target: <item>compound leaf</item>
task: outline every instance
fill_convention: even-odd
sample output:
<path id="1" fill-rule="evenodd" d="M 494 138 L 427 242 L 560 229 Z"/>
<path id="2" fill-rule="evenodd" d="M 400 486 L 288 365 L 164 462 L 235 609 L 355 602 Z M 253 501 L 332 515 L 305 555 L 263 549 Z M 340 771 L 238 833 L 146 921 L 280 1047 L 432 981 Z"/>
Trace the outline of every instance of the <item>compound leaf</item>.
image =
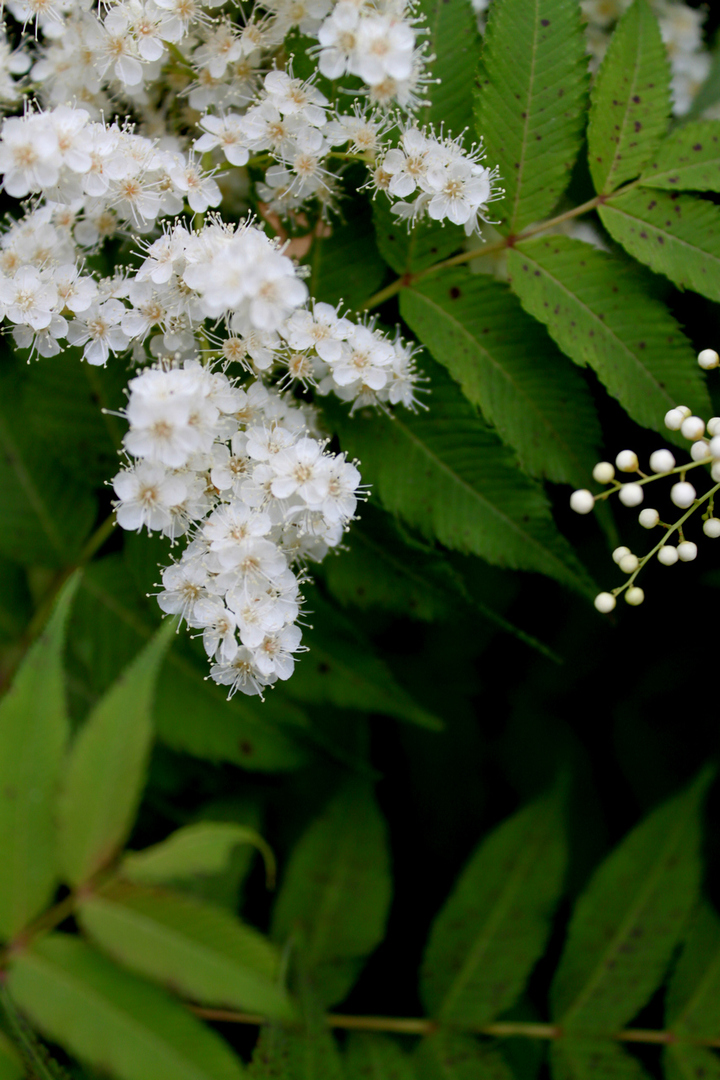
<path id="1" fill-rule="evenodd" d="M 13 959 L 8 982 L 12 998 L 44 1034 L 96 1069 L 122 1080 L 231 1080 L 239 1080 L 243 1073 L 241 1064 L 223 1040 L 194 1017 L 164 991 L 123 970 L 77 938 L 56 933 L 41 940 Z"/>
<path id="2" fill-rule="evenodd" d="M 545 946 L 550 930 L 552 914 L 562 891 L 567 851 L 561 801 L 556 794 L 525 807 L 490 834 L 474 852 L 433 925 L 424 957 L 421 979 L 421 996 L 430 1015 L 450 1024 L 474 1028 L 486 1024 L 514 1003 Z"/>
<path id="3" fill-rule="evenodd" d="M 686 401 L 693 410 L 705 416 L 710 405 L 692 347 L 665 306 L 647 294 L 634 269 L 616 257 L 571 238 L 555 237 L 522 242 L 510 254 L 509 263 L 512 285 L 527 311 L 546 324 L 554 340 L 577 363 L 591 365 L 612 396 L 616 397 L 635 420 L 646 427 L 659 429 L 666 410 Z"/>
<path id="4" fill-rule="evenodd" d="M 712 774 L 705 770 L 689 788 L 659 806 L 625 838 L 596 871 L 577 904 L 569 927 L 568 938 L 551 991 L 552 1016 L 570 1033 L 612 1033 L 628 1022 L 650 997 L 660 981 L 689 914 L 695 903 L 701 875 L 700 847 L 701 831 L 700 811 Z"/>
<path id="5" fill-rule="evenodd" d="M 588 133 L 588 156 L 590 170 L 597 193 L 610 193 L 623 183 L 638 176 L 651 159 L 667 129 L 670 113 L 670 68 L 657 20 L 646 0 L 636 0 L 618 23 L 593 86 Z"/>
<path id="6" fill-rule="evenodd" d="M 661 188 L 671 190 L 720 191 L 720 120 L 702 120 L 688 123 L 675 129 L 661 144 L 652 162 L 645 170 L 640 181 L 644 187 Z"/>
<path id="7" fill-rule="evenodd" d="M 548 217 L 564 191 L 581 146 L 587 103 L 587 57 L 578 4 L 570 0 L 507 0 L 491 5 L 484 41 L 476 106 L 476 129 L 486 145 L 488 165 L 497 165 L 506 194 L 497 211 L 504 219 L 502 228 L 515 235 L 532 222 Z"/>

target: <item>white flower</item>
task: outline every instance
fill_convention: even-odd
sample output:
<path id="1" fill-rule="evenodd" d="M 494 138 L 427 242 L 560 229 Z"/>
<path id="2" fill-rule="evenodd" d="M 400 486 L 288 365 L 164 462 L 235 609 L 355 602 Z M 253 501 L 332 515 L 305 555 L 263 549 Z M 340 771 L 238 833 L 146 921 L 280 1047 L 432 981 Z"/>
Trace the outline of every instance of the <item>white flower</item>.
<path id="1" fill-rule="evenodd" d="M 181 502 L 185 496 L 186 486 L 183 477 L 168 474 L 162 465 L 145 462 L 140 462 L 132 468 L 121 471 L 113 480 L 114 490 L 120 500 L 116 508 L 118 524 L 124 528 L 140 531 L 144 526 L 150 531 L 163 529 L 172 523 L 171 508 Z"/>
<path id="2" fill-rule="evenodd" d="M 121 352 L 127 349 L 130 340 L 119 325 L 127 309 L 120 300 L 110 299 L 103 302 L 94 302 L 82 312 L 82 318 L 71 321 L 68 327 L 68 341 L 74 345 L 84 345 L 84 359 L 90 364 L 96 366 L 104 366 L 107 362 L 110 352 Z"/>
<path id="3" fill-rule="evenodd" d="M 221 149 L 229 162 L 236 166 L 241 166 L 246 164 L 249 158 L 249 150 L 245 144 L 246 135 L 243 117 L 233 113 L 222 116 L 206 115 L 200 120 L 200 125 L 206 133 L 194 142 L 194 148 L 197 152 L 204 153 L 217 147 Z"/>

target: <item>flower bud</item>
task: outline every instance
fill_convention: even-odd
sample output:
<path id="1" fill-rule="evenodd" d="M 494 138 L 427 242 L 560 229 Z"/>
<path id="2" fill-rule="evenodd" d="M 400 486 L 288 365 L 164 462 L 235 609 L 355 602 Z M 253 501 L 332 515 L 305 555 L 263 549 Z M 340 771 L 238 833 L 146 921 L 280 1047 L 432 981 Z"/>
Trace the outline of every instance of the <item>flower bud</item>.
<path id="1" fill-rule="evenodd" d="M 613 561 L 617 564 L 619 564 L 621 559 L 626 555 L 630 554 L 630 549 L 625 546 L 620 546 L 613 551 L 612 555 Z"/>
<path id="2" fill-rule="evenodd" d="M 709 443 L 704 439 L 700 439 L 692 444 L 690 451 L 690 455 L 694 461 L 700 461 L 710 456 L 710 452 Z"/>
<path id="3" fill-rule="evenodd" d="M 644 602 L 644 591 L 639 587 L 635 586 L 630 588 L 629 588 L 625 594 L 625 601 L 631 606 L 638 606 Z"/>
<path id="4" fill-rule="evenodd" d="M 646 508 L 639 513 L 639 523 L 643 528 L 650 529 L 654 528 L 659 522 L 659 514 L 656 509 Z"/>
<path id="5" fill-rule="evenodd" d="M 708 421 L 706 426 L 708 433 L 712 436 L 720 433 L 720 417 L 711 417 Z"/>
<path id="6" fill-rule="evenodd" d="M 614 466 L 609 462 L 602 461 L 597 463 L 594 468 L 592 474 L 596 482 L 604 484 L 610 483 L 614 479 L 615 473 Z M 601 594 L 605 596 L 610 594 Z"/>
<path id="7" fill-rule="evenodd" d="M 720 537 L 720 519 L 712 517 L 706 520 L 703 525 L 703 531 L 706 536 L 710 538 L 716 538 Z"/>
<path id="8" fill-rule="evenodd" d="M 639 469 L 639 464 L 637 456 L 633 450 L 623 450 L 616 456 L 615 464 L 619 471 L 630 473 L 635 472 Z"/>
<path id="9" fill-rule="evenodd" d="M 703 436 L 705 429 L 704 421 L 699 417 L 691 415 L 683 421 L 680 431 L 683 437 L 691 441 L 695 441 Z"/>
<path id="10" fill-rule="evenodd" d="M 677 548 L 671 545 L 663 545 L 659 550 L 657 554 L 658 561 L 663 565 L 668 566 L 674 565 L 678 560 L 678 555 Z"/>
<path id="11" fill-rule="evenodd" d="M 621 571 L 627 574 L 630 574 L 637 570 L 639 563 L 638 557 L 632 553 L 628 553 L 621 558 L 618 564 Z"/>
<path id="12" fill-rule="evenodd" d="M 711 468 L 711 475 L 712 479 L 716 482 L 720 482 L 720 459 L 713 461 Z"/>
<path id="13" fill-rule="evenodd" d="M 710 454 L 713 458 L 720 459 L 720 434 L 714 436 L 711 439 L 709 445 L 709 450 Z"/>
<path id="14" fill-rule="evenodd" d="M 651 471 L 655 473 L 662 473 L 667 472 L 675 467 L 675 459 L 672 453 L 667 449 L 659 449 L 652 453 L 649 460 Z"/>
<path id="15" fill-rule="evenodd" d="M 696 492 L 694 486 L 688 482 L 684 481 L 674 484 L 671 489 L 670 498 L 674 505 L 682 509 L 688 509 L 696 499 Z"/>
<path id="16" fill-rule="evenodd" d="M 622 486 L 618 494 L 618 497 L 622 504 L 628 507 L 633 507 L 638 505 L 643 501 L 644 495 L 643 489 L 640 484 L 634 483 L 630 483 Z"/>
<path id="17" fill-rule="evenodd" d="M 698 355 L 697 359 L 699 366 L 705 370 L 710 370 L 719 366 L 720 364 L 720 356 L 714 349 L 703 349 Z"/>
<path id="18" fill-rule="evenodd" d="M 595 608 L 601 613 L 606 614 L 614 610 L 616 603 L 615 597 L 610 592 L 601 592 L 595 597 L 594 604 Z"/>
<path id="19" fill-rule="evenodd" d="M 688 562 L 695 560 L 698 551 L 697 546 L 694 542 L 688 541 L 682 541 L 677 548 L 679 561 Z"/>
<path id="20" fill-rule="evenodd" d="M 570 501 L 570 505 L 572 510 L 579 514 L 586 514 L 591 512 L 594 507 L 594 497 L 590 491 L 586 489 L 578 489 L 571 494 Z"/>

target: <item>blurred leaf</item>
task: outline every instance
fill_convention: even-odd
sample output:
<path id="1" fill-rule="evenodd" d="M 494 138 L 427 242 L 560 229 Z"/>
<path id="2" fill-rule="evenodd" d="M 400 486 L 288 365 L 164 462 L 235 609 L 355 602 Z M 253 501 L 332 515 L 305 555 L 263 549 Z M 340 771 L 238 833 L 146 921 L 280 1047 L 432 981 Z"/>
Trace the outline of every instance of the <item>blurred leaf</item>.
<path id="1" fill-rule="evenodd" d="M 702 120 L 689 123 L 672 131 L 660 146 L 652 162 L 642 175 L 642 186 L 672 190 L 720 191 L 720 120 Z"/>
<path id="2" fill-rule="evenodd" d="M 381 658 L 375 655 L 370 644 L 350 621 L 337 612 L 314 590 L 309 597 L 309 613 L 313 623 L 304 634 L 303 639 L 310 652 L 297 666 L 287 688 L 289 695 L 304 703 L 317 704 L 327 702 L 339 707 L 384 714 L 435 730 L 442 728 L 441 721 L 414 701 L 411 695 L 397 683 L 390 669 Z"/>
<path id="3" fill-rule="evenodd" d="M 346 1043 L 345 1066 L 346 1080 L 415 1080 L 416 1076 L 412 1058 L 392 1039 L 387 1036 L 369 1033 L 351 1032 Z"/>
<path id="4" fill-rule="evenodd" d="M 644 1070 L 639 1061 L 620 1046 L 608 1040 L 564 1037 L 551 1043 L 550 1055 L 551 1069 L 553 1080 L 649 1080 L 648 1074 Z"/>
<path id="5" fill-rule="evenodd" d="M 670 113 L 670 67 L 656 17 L 645 0 L 636 0 L 618 23 L 593 86 L 588 131 L 588 160 L 596 191 L 600 193 L 610 192 L 638 175 L 652 158 L 667 129 Z"/>
<path id="6" fill-rule="evenodd" d="M 347 783 L 331 801 L 321 816 L 310 825 L 295 846 L 284 874 L 273 914 L 272 936 L 281 943 L 299 934 L 304 964 L 309 972 L 319 1001 L 327 1008 L 342 999 L 352 986 L 365 960 L 383 938 L 392 892 L 386 825 L 368 785 L 359 781 Z"/>
<path id="7" fill-rule="evenodd" d="M 664 1068 L 664 1074 L 668 1080 L 720 1080 L 720 1060 L 717 1054 L 706 1048 L 681 1042 L 672 1044 L 664 1049 L 662 1061 Z"/>
<path id="8" fill-rule="evenodd" d="M 552 1015 L 567 1032 L 610 1033 L 622 1028 L 645 1004 L 661 980 L 685 922 L 696 901 L 700 878 L 701 808 L 713 773 L 705 770 L 689 788 L 659 806 L 621 842 L 596 871 L 576 906 L 569 928 L 568 938 L 551 991 Z"/>
<path id="9" fill-rule="evenodd" d="M 665 1025 L 679 1037 L 698 1040 L 719 1038 L 720 1025 L 720 918 L 707 901 L 703 901 L 698 910 L 669 983 L 666 996 Z"/>
<path id="10" fill-rule="evenodd" d="M 344 1080 L 342 1062 L 332 1035 L 323 1022 L 322 1015 L 318 1014 L 301 1029 L 283 1029 L 275 1027 L 265 1027 L 261 1030 L 247 1075 L 254 1080 Z"/>
<path id="11" fill-rule="evenodd" d="M 18 669 L 11 687 L 0 702 L 0 851 L 2 855 L 2 872 L 0 876 L 0 938 L 12 938 L 35 916 L 39 914 L 51 899 L 57 882 L 56 847 L 57 842 L 54 815 L 54 797 L 60 777 L 69 729 L 66 707 L 62 656 L 67 618 L 79 581 L 79 573 L 74 573 L 62 588 L 43 633 L 30 648 Z"/>
<path id="12" fill-rule="evenodd" d="M 115 883 L 80 901 L 78 911 L 81 925 L 100 947 L 114 959 L 139 974 L 163 983 L 176 992 L 206 1005 L 224 1006 L 257 1013 L 273 1019 L 292 1020 L 294 1011 L 286 992 L 278 983 L 279 957 L 274 947 L 255 929 L 242 923 L 225 910 L 180 895 L 126 883 Z"/>
<path id="13" fill-rule="evenodd" d="M 167 993 L 124 971 L 77 938 L 55 933 L 35 943 L 33 947 L 14 957 L 9 976 L 9 989 L 16 1002 L 45 1035 L 99 1070 L 121 1080 L 235 1080 L 243 1074 L 241 1064 L 221 1038 L 197 1020 Z"/>
<path id="14" fill-rule="evenodd" d="M 421 27 L 428 32 L 425 38 L 428 60 L 426 70 L 428 77 L 440 84 L 432 88 L 427 106 L 422 109 L 423 120 L 439 129 L 443 124 L 445 134 L 458 137 L 472 125 L 472 105 L 473 83 L 480 47 L 480 38 L 475 17 L 471 5 L 464 3 L 448 3 L 443 0 L 419 0 L 416 13 L 425 19 Z"/>
<path id="15" fill-rule="evenodd" d="M 0 1080 L 22 1080 L 26 1075 L 21 1058 L 11 1041 L 0 1032 Z"/>
<path id="16" fill-rule="evenodd" d="M 32 604 L 25 571 L 19 564 L 6 559 L 0 555 L 0 642 L 11 642 L 19 637 L 29 622 L 32 614 Z"/>
<path id="17" fill-rule="evenodd" d="M 364 481 L 370 483 L 385 507 L 398 515 L 430 541 L 436 539 L 451 549 L 480 556 L 496 565 L 542 572 L 582 592 L 594 589 L 569 545 L 557 532 L 542 490 L 518 470 L 510 452 L 503 446 L 441 367 L 425 359 L 422 368 L 432 376 L 432 405 L 429 411 L 414 415 L 399 410 L 390 424 L 385 416 L 351 420 L 340 406 L 326 406 L 345 450 L 361 459 Z"/>
<path id="18" fill-rule="evenodd" d="M 447 1031 L 441 1031 L 422 1040 L 415 1053 L 414 1058 L 418 1080 L 513 1080 L 511 1071 L 499 1052 L 494 1046 L 481 1043 L 470 1036 Z"/>
<path id="19" fill-rule="evenodd" d="M 495 829 L 478 847 L 463 870 L 453 890 L 433 924 L 425 952 L 421 976 L 421 997 L 430 1015 L 455 1026 L 479 1027 L 494 1019 L 515 1001 L 547 943 L 554 909 L 561 894 L 567 857 L 567 846 L 561 800 L 556 792 L 526 807 Z"/>
<path id="20" fill-rule="evenodd" d="M 720 209 L 708 200 L 690 195 L 637 188 L 609 201 L 597 209 L 601 219 L 610 234 L 633 256 L 657 273 L 664 274 L 678 286 L 690 288 L 713 300 L 720 300 Z"/>
<path id="21" fill-rule="evenodd" d="M 694 351 L 666 306 L 649 295 L 634 269 L 616 257 L 569 238 L 557 237 L 524 242 L 509 254 L 509 262 L 512 284 L 526 310 L 548 326 L 549 332 L 561 348 L 578 364 L 590 364 L 611 395 L 617 398 L 635 421 L 654 430 L 663 429 L 666 439 L 674 436 L 662 427 L 665 412 L 681 401 L 705 416 L 711 407 Z"/>
<path id="22" fill-rule="evenodd" d="M 582 377 L 559 354 L 545 332 L 525 314 L 505 284 L 458 269 L 435 277 L 403 291 L 400 299 L 401 315 L 438 361 L 446 366 L 469 400 L 480 408 L 487 421 L 495 426 L 503 440 L 516 450 L 521 463 L 530 474 L 583 487 L 597 459 L 600 431 L 590 393 Z"/>
<path id="23" fill-rule="evenodd" d="M 499 206 L 503 229 L 515 235 L 531 223 L 548 217 L 563 193 L 580 149 L 587 111 L 587 54 L 579 6 L 572 0 L 505 0 L 491 4 L 483 43 L 482 60 L 476 104 L 476 124 L 479 137 L 485 141 L 488 166 L 498 166 L 505 195 Z"/>
<path id="24" fill-rule="evenodd" d="M 59 805 L 60 861 L 65 880 L 74 885 L 82 883 L 110 861 L 126 839 L 132 827 L 142 793 L 153 734 L 152 707 L 158 670 L 175 632 L 174 621 L 169 619 L 94 708 L 75 740 L 71 749 Z"/>
<path id="25" fill-rule="evenodd" d="M 138 884 L 151 885 L 175 884 L 197 875 L 218 874 L 227 867 L 238 846 L 250 845 L 260 851 L 265 862 L 267 877 L 271 883 L 275 877 L 275 858 L 268 844 L 254 829 L 230 822 L 203 821 L 179 829 L 162 842 L 138 852 L 129 852 L 123 858 L 120 871 L 123 877 Z"/>
<path id="26" fill-rule="evenodd" d="M 14 1040 L 14 1045 L 0 1033 L 0 1080 L 4 1080 L 6 1074 L 5 1069 L 11 1068 L 11 1077 L 30 1077 L 34 1080 L 69 1080 L 66 1070 L 61 1068 L 26 1020 L 18 1011 L 3 982 L 0 986 L 0 1012 Z M 13 1067 L 19 1062 L 19 1072 L 15 1072 Z M 10 1057 L 9 1066 L 6 1054 Z"/>
<path id="27" fill-rule="evenodd" d="M 340 303 L 354 311 L 360 308 L 364 300 L 379 288 L 385 274 L 385 269 L 372 240 L 372 218 L 369 205 L 357 197 L 353 204 L 353 212 L 347 221 L 333 225 L 332 235 L 315 241 L 310 254 L 312 273 L 309 285 L 311 294 L 320 301 L 334 305 Z"/>
<path id="28" fill-rule="evenodd" d="M 373 217 L 377 247 L 382 257 L 389 266 L 399 274 L 415 273 L 446 258 L 462 247 L 467 239 L 462 227 L 429 219 L 421 220 L 409 230 L 406 222 L 392 214 L 390 203 L 384 193 L 380 193 L 373 203 Z"/>

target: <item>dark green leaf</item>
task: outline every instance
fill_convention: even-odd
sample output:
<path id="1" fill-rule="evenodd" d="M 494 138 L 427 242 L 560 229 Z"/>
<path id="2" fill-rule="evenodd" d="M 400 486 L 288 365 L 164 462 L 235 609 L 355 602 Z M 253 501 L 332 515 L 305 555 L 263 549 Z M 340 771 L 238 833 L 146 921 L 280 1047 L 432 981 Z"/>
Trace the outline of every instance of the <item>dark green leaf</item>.
<path id="1" fill-rule="evenodd" d="M 424 958 L 421 980 L 422 999 L 430 1015 L 454 1025 L 476 1028 L 489 1022 L 514 1003 L 545 946 L 550 931 L 552 915 L 562 890 L 566 859 L 566 841 L 561 802 L 557 794 L 527 806 L 491 833 L 474 852 L 432 927 Z"/>
<path id="2" fill-rule="evenodd" d="M 11 1041 L 0 1032 L 0 1080 L 22 1080 L 26 1075 L 20 1056 Z"/>
<path id="3" fill-rule="evenodd" d="M 466 238 L 462 227 L 429 220 L 420 221 L 408 231 L 407 223 L 393 215 L 387 197 L 381 192 L 373 203 L 373 217 L 377 247 L 382 257 L 397 274 L 415 273 L 450 256 L 462 246 Z"/>
<path id="4" fill-rule="evenodd" d="M 279 958 L 273 946 L 255 929 L 244 924 L 224 910 L 175 894 L 124 883 L 115 883 L 80 901 L 78 908 L 80 924 L 97 944 L 114 959 L 138 973 L 162 983 L 185 996 L 207 1005 L 224 1006 L 257 1013 L 272 1019 L 292 1020 L 294 1012 L 287 994 L 278 983 Z"/>
<path id="5" fill-rule="evenodd" d="M 327 807 L 322 816 L 312 823 L 297 843 L 285 872 L 273 916 L 273 937 L 280 943 L 297 934 L 302 944 L 304 962 L 311 975 L 316 992 L 323 1005 L 330 1006 L 344 997 L 353 984 L 365 960 L 383 938 L 392 891 L 386 826 L 369 787 L 360 781 L 344 786 Z"/>
<path id="6" fill-rule="evenodd" d="M 417 415 L 397 412 L 390 424 L 385 416 L 349 418 L 342 408 L 332 407 L 332 421 L 340 436 L 342 447 L 360 459 L 363 476 L 388 510 L 397 514 L 429 540 L 436 539 L 448 547 L 469 554 L 476 554 L 497 565 L 543 572 L 580 591 L 593 588 L 569 546 L 557 532 L 542 491 L 518 470 L 511 456 L 442 369 L 425 359 L 422 367 L 432 375 L 431 408 Z"/>
<path id="7" fill-rule="evenodd" d="M 94 708 L 72 746 L 59 805 L 59 852 L 62 871 L 67 882 L 76 885 L 86 880 L 112 859 L 130 832 L 144 786 L 147 763 L 153 736 L 152 707 L 158 670 L 175 632 L 174 621 L 169 619 Z"/>
<path id="8" fill-rule="evenodd" d="M 385 273 L 385 269 L 372 240 L 372 218 L 369 206 L 357 198 L 353 204 L 353 212 L 348 221 L 334 226 L 330 237 L 315 240 L 309 257 L 312 273 L 309 285 L 311 294 L 323 302 L 333 304 L 343 302 L 343 306 L 356 311 L 368 297 L 380 287 Z"/>
<path id="9" fill-rule="evenodd" d="M 699 908 L 670 981 L 666 997 L 666 1026 L 679 1036 L 697 1040 L 717 1038 L 720 1021 L 720 1011 L 718 1005 L 720 998 L 720 918 L 708 902 L 703 902 Z"/>
<path id="10" fill-rule="evenodd" d="M 611 1033 L 625 1025 L 646 1002 L 659 984 L 686 920 L 695 903 L 700 879 L 701 808 L 712 775 L 706 771 L 686 790 L 661 805 L 636 827 L 598 868 L 576 906 L 569 928 L 568 938 L 552 988 L 552 1015 L 568 1032 Z"/>
<path id="11" fill-rule="evenodd" d="M 617 26 L 593 86 L 588 134 L 588 154 L 590 171 L 598 193 L 608 193 L 637 176 L 650 161 L 667 129 L 670 112 L 670 67 L 656 18 L 645 0 L 635 0 Z"/>
<path id="12" fill-rule="evenodd" d="M 648 1074 L 644 1070 L 638 1060 L 621 1047 L 608 1040 L 564 1037 L 551 1044 L 551 1067 L 553 1080 L 649 1080 Z"/>
<path id="13" fill-rule="evenodd" d="M 418 1080 L 512 1080 L 512 1074 L 507 1064 L 495 1047 L 482 1044 L 471 1036 L 441 1031 L 422 1040 L 414 1056 Z"/>
<path id="14" fill-rule="evenodd" d="M 545 323 L 560 347 L 578 364 L 590 364 L 610 392 L 639 424 L 659 430 L 666 410 L 684 402 L 701 415 L 708 415 L 709 401 L 693 349 L 664 304 L 649 296 L 634 269 L 619 259 L 574 239 L 555 237 L 524 242 L 511 252 L 509 262 L 512 284 L 527 311 Z"/>
<path id="15" fill-rule="evenodd" d="M 421 111 L 423 119 L 433 124 L 439 130 L 442 124 L 445 133 L 456 137 L 472 125 L 472 105 L 473 83 L 480 47 L 480 39 L 471 5 L 464 3 L 447 3 L 443 0 L 419 0 L 418 14 L 425 17 L 423 29 L 427 30 L 427 54 L 431 59 L 427 66 L 427 74 L 439 83 L 429 93 L 429 105 Z"/>
<path id="16" fill-rule="evenodd" d="M 18 639 L 28 624 L 32 614 L 32 604 L 25 570 L 19 564 L 9 561 L 0 554 L 0 582 L 2 582 L 2 590 L 0 594 L 0 642 L 12 642 Z"/>
<path id="17" fill-rule="evenodd" d="M 163 991 L 122 970 L 77 938 L 55 933 L 14 958 L 9 977 L 9 989 L 16 1002 L 44 1034 L 93 1067 L 121 1080 L 240 1080 L 243 1072 L 240 1063 L 222 1039 Z"/>
<path id="18" fill-rule="evenodd" d="M 581 146 L 587 106 L 587 58 L 579 5 L 571 0 L 506 0 L 491 5 L 484 41 L 476 110 L 477 131 L 487 147 L 487 165 L 498 166 L 506 196 L 497 208 L 506 230 L 515 235 L 532 222 L 548 217 L 564 191 Z"/>
<path id="19" fill-rule="evenodd" d="M 582 377 L 561 357 L 545 333 L 526 315 L 505 285 L 484 276 L 474 275 L 464 269 L 433 277 L 401 293 L 401 313 L 415 333 L 460 384 L 467 398 L 481 409 L 487 420 L 496 427 L 503 440 L 515 449 L 525 469 L 532 474 L 583 487 L 596 459 L 600 433 L 590 393 Z"/>
<path id="20" fill-rule="evenodd" d="M 354 1032 L 349 1036 L 346 1047 L 345 1072 L 346 1080 L 415 1080 L 416 1075 L 411 1057 L 392 1039 L 386 1036 L 375 1034 Z"/>
<path id="21" fill-rule="evenodd" d="M 672 190 L 720 191 L 720 120 L 700 120 L 676 128 L 661 144 L 651 164 L 647 167 L 642 176 L 642 186 Z"/>
<path id="22" fill-rule="evenodd" d="M 706 1048 L 681 1042 L 669 1046 L 664 1049 L 663 1056 L 664 1073 L 668 1080 L 720 1080 L 720 1060 L 717 1054 Z"/>
<path id="23" fill-rule="evenodd" d="M 43 633 L 31 647 L 20 666 L 10 689 L 0 703 L 0 851 L 3 855 L 0 876 L 0 937 L 6 939 L 15 935 L 35 916 L 39 914 L 52 897 L 57 882 L 56 835 L 54 816 L 54 799 L 61 772 L 69 728 L 66 708 L 62 655 L 68 613 L 80 579 L 76 572 L 64 585 Z"/>
<path id="24" fill-rule="evenodd" d="M 271 1027 L 263 1028 L 254 1051 L 248 1074 L 254 1080 L 343 1080 L 342 1061 L 331 1033 L 324 1024 L 322 1015 L 318 1015 L 301 1030 L 282 1029 Z"/>
<path id="25" fill-rule="evenodd" d="M 720 209 L 708 200 L 693 196 L 638 188 L 612 199 L 598 209 L 600 216 L 609 233 L 633 256 L 656 272 L 664 274 L 678 286 L 690 288 L 714 300 L 720 300 Z"/>

